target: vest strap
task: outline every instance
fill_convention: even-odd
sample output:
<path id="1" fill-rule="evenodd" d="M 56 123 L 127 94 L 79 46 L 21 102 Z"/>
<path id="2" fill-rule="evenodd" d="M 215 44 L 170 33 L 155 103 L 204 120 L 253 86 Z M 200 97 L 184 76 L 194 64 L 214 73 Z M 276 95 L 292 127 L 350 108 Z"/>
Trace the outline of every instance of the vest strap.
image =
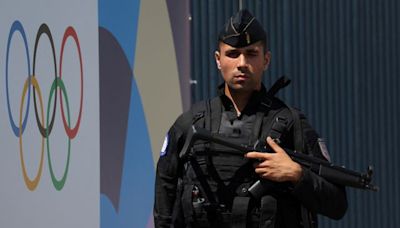
<path id="1" fill-rule="evenodd" d="M 294 142 L 294 147 L 297 152 L 303 152 L 303 135 L 300 117 L 298 113 L 293 108 L 289 107 L 290 110 L 294 121 L 294 126 L 293 130 L 294 136 L 293 134 Z"/>
<path id="2" fill-rule="evenodd" d="M 193 185 L 189 185 L 192 187 L 188 188 L 184 188 L 182 196 L 182 206 L 185 222 L 187 224 L 192 224 L 193 220 L 193 216 L 192 197 L 192 191 L 194 186 Z"/>
<path id="3" fill-rule="evenodd" d="M 255 143 L 259 138 L 264 115 L 265 115 L 265 112 L 262 112 L 260 111 L 256 113 L 256 117 L 255 121 L 253 125 L 253 133 L 250 140 L 251 143 Z"/>
<path id="4" fill-rule="evenodd" d="M 220 125 L 221 120 L 222 106 L 221 100 L 217 97 L 209 101 L 209 110 L 207 110 L 209 113 L 208 117 L 205 118 L 210 118 L 210 126 L 209 130 L 213 133 L 218 133 Z"/>
<path id="5" fill-rule="evenodd" d="M 191 157 L 190 159 L 190 163 L 197 178 L 200 183 L 200 187 L 204 190 L 204 196 L 207 202 L 208 202 L 212 205 L 210 206 L 215 206 L 219 204 L 215 198 L 210 186 L 207 181 L 205 176 L 202 170 L 195 157 Z"/>

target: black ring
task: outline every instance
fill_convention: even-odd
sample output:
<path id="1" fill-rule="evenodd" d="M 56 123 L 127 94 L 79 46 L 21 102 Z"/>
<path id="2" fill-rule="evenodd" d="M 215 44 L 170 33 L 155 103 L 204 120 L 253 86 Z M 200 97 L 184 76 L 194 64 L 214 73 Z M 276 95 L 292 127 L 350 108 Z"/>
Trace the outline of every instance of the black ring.
<path id="1" fill-rule="evenodd" d="M 36 77 L 35 71 L 36 59 L 36 54 L 39 41 L 42 34 L 46 34 L 49 39 L 53 54 L 54 67 L 55 77 L 55 81 L 57 78 L 57 70 L 56 57 L 54 44 L 52 36 L 49 27 L 44 22 L 39 28 L 36 38 L 35 42 L 33 60 L 33 76 Z M 40 122 L 37 107 L 35 91 L 35 88 L 33 88 L 34 107 L 37 124 L 40 132 L 42 136 L 46 138 L 51 133 L 53 126 L 55 118 L 56 109 L 57 97 L 57 91 L 55 92 L 54 103 L 52 118 L 49 125 L 48 130 L 48 135 L 46 134 L 46 130 Z M 58 89 L 57 87 L 56 90 Z"/>

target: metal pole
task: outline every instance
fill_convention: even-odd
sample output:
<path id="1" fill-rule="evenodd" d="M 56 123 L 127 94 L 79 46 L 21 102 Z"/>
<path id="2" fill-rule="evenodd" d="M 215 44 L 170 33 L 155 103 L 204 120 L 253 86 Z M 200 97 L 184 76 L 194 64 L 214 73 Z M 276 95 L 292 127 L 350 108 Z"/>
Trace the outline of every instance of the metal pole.
<path id="1" fill-rule="evenodd" d="M 239 0 L 239 9 L 240 11 L 243 7 L 243 1 L 241 0 Z"/>

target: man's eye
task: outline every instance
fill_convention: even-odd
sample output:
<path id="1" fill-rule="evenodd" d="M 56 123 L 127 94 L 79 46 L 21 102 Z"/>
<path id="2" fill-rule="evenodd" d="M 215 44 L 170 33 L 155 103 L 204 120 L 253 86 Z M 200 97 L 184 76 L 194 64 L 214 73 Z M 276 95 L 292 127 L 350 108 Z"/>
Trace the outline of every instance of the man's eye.
<path id="1" fill-rule="evenodd" d="M 235 52 L 227 52 L 226 55 L 227 56 L 231 58 L 237 58 L 240 54 L 241 53 Z"/>
<path id="2" fill-rule="evenodd" d="M 250 56 L 257 56 L 258 54 L 258 52 L 248 52 L 247 55 Z"/>

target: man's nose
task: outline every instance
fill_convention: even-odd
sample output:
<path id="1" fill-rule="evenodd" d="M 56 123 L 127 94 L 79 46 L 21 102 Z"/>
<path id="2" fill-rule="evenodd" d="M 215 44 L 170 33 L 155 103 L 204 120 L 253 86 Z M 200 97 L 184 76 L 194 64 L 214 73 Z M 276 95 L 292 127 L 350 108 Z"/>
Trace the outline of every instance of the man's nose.
<path id="1" fill-rule="evenodd" d="M 248 63 L 247 59 L 245 55 L 241 54 L 240 56 L 239 54 L 238 64 L 238 68 L 241 68 L 248 67 Z"/>

